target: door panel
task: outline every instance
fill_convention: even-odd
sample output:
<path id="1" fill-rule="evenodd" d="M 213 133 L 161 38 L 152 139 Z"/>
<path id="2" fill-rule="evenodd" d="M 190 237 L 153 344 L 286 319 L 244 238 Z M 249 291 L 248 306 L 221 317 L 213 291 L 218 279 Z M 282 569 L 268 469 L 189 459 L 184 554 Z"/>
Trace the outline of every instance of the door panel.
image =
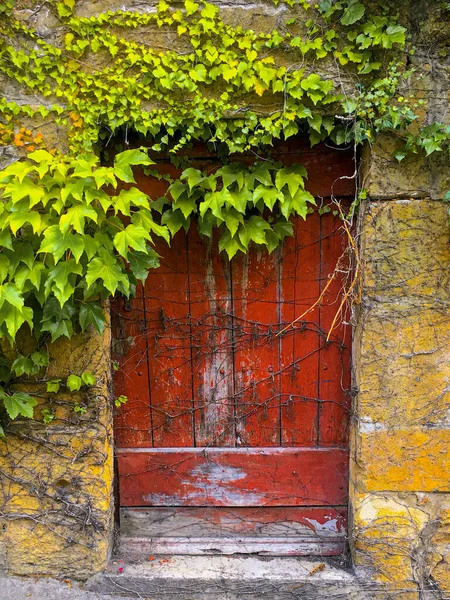
<path id="1" fill-rule="evenodd" d="M 287 240 L 283 246 L 280 277 L 281 297 L 281 329 L 287 328 L 281 336 L 281 352 L 282 446 L 316 447 L 318 436 L 318 405 L 317 401 L 319 385 L 319 349 L 321 342 L 320 332 L 317 326 L 319 307 L 312 308 L 319 295 L 320 255 L 320 228 L 321 220 L 317 212 L 308 216 L 306 221 L 296 219 L 294 225 L 294 237 Z M 288 326 L 301 316 L 299 321 L 290 327 Z"/>
<path id="2" fill-rule="evenodd" d="M 210 446 L 225 447 L 233 447 L 235 443 L 235 418 L 232 343 L 231 275 L 229 262 L 224 255 L 217 252 L 218 238 L 207 241 L 203 240 L 194 226 L 189 232 L 189 259 L 190 305 L 192 345 L 193 396 L 195 409 L 194 421 L 195 431 L 195 446 L 200 447 Z"/>
<path id="3" fill-rule="evenodd" d="M 224 506 L 228 507 L 269 506 L 308 506 L 343 505 L 347 497 L 347 473 L 348 451 L 340 449 L 254 448 L 244 448 L 178 449 L 172 448 L 163 450 L 139 449 L 118 451 L 118 460 L 120 483 L 123 490 L 122 501 L 126 506 Z"/>
<path id="4" fill-rule="evenodd" d="M 161 256 L 161 266 L 155 271 L 150 271 L 144 290 L 145 305 L 147 324 L 146 328 L 149 360 L 150 382 L 150 398 L 154 447 L 181 447 L 194 445 L 194 434 L 192 426 L 192 380 L 190 336 L 188 258 L 187 237 L 183 229 L 173 240 L 170 249 L 165 241 L 158 241 L 155 249 Z"/>
<path id="5" fill-rule="evenodd" d="M 325 337 L 335 321 L 333 330 L 328 341 L 324 338 L 319 354 L 319 397 L 321 401 L 319 405 L 319 446 L 324 447 L 335 446 L 344 447 L 348 446 L 348 434 L 350 403 L 351 373 L 351 335 L 349 305 L 346 305 L 340 315 L 336 318 L 343 295 L 343 290 L 349 285 L 345 278 L 350 276 L 348 270 L 349 258 L 343 253 L 348 242 L 346 235 L 342 229 L 339 218 L 329 213 L 326 218 L 321 220 L 321 264 L 320 289 L 321 293 L 334 273 L 333 277 L 320 305 L 319 326 Z M 339 260 L 340 268 L 334 271 Z"/>
<path id="6" fill-rule="evenodd" d="M 117 300 L 113 307 L 114 358 L 120 366 L 115 375 L 116 393 L 128 395 L 130 401 L 116 410 L 115 425 L 122 520 L 130 525 L 123 535 L 137 552 L 212 553 L 255 552 L 273 554 L 340 554 L 345 547 L 348 476 L 348 440 L 351 331 L 345 310 L 326 340 L 342 300 L 348 264 L 340 258 L 348 244 L 337 217 L 330 212 L 321 215 L 317 209 L 305 219 L 293 218 L 294 236 L 271 254 L 252 246 L 246 256 L 236 256 L 231 262 L 218 249 L 218 233 L 211 240 L 200 237 L 194 221 L 188 232 L 179 231 L 169 247 L 161 240 L 155 246 L 161 257 L 161 267 L 151 273 L 133 301 Z M 309 172 L 309 188 L 325 205 L 332 189 L 344 197 L 353 192 L 353 181 L 338 178 L 353 173 L 354 166 L 347 152 L 333 153 L 329 148 L 289 150 L 288 146 L 276 156 L 287 164 L 304 163 Z M 163 194 L 167 184 L 136 172 L 139 187 L 153 197 Z M 202 153 L 191 159 L 192 166 L 216 168 L 209 157 Z M 174 168 L 161 162 L 157 169 L 176 175 Z"/>
<path id="7" fill-rule="evenodd" d="M 128 399 L 120 411 L 116 411 L 114 424 L 116 446 L 124 448 L 153 446 L 152 432 L 149 378 L 149 364 L 147 349 L 147 336 L 146 332 L 147 322 L 145 313 L 142 286 L 137 291 L 137 297 L 131 302 L 126 301 L 116 302 L 113 318 L 114 327 L 113 354 L 120 371 L 120 377 L 115 378 L 115 396 L 125 395 Z"/>
<path id="8" fill-rule="evenodd" d="M 231 261 L 233 288 L 233 315 L 236 421 L 236 434 L 237 446 L 279 446 L 281 434 L 280 429 L 279 354 L 280 340 L 277 336 L 279 317 L 280 304 L 279 291 L 279 276 L 280 254 L 276 251 L 269 255 L 260 249 Z"/>

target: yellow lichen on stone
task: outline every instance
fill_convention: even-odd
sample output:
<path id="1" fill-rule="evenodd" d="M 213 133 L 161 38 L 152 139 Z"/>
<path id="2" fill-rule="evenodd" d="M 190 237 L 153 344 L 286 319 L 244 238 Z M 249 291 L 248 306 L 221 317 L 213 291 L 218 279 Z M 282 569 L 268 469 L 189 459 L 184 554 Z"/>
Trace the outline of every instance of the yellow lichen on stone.
<path id="1" fill-rule="evenodd" d="M 103 336 L 88 334 L 57 343 L 50 347 L 51 360 L 49 371 L 49 378 L 62 378 L 88 370 L 93 372 L 97 379 L 95 386 L 83 392 L 72 395 L 64 392 L 61 402 L 65 408 L 50 425 L 35 421 L 16 422 L 10 426 L 5 440 L 0 442 L 0 471 L 2 483 L 0 490 L 0 510 L 2 529 L 0 544 L 6 556 L 6 568 L 10 574 L 43 574 L 85 578 L 106 566 L 111 547 L 112 531 L 113 452 L 112 413 L 110 393 L 110 338 L 108 329 Z M 87 414 L 79 415 L 73 411 L 75 403 L 83 400 Z M 53 395 L 52 403 L 59 402 L 59 395 Z"/>
<path id="2" fill-rule="evenodd" d="M 362 298 L 354 340 L 354 383 L 358 393 L 354 407 L 351 456 L 351 500 L 353 527 L 351 542 L 356 566 L 368 570 L 369 576 L 386 586 L 386 590 L 404 590 L 405 597 L 419 599 L 419 590 L 438 585 L 444 594 L 450 589 L 448 576 L 450 537 L 449 517 L 450 485 L 447 475 L 450 471 L 450 256 L 448 215 L 443 203 L 430 200 L 404 199 L 386 202 L 368 202 L 362 212 L 360 248 L 363 263 Z M 405 187 L 408 176 L 416 182 L 412 186 L 418 193 L 417 177 L 423 177 L 420 168 L 416 173 L 398 170 L 398 185 Z M 388 181 L 382 185 L 395 185 Z"/>
<path id="3" fill-rule="evenodd" d="M 364 209 L 364 226 L 361 233 L 361 251 L 364 255 L 363 274 L 364 293 L 371 297 L 376 295 L 378 302 L 396 297 L 406 302 L 421 300 L 428 300 L 432 306 L 438 306 L 437 300 L 450 301 L 450 256 L 448 214 L 446 205 L 440 201 L 406 199 L 397 201 L 372 203 Z"/>
<path id="4" fill-rule="evenodd" d="M 450 313 L 440 309 L 416 307 L 400 302 L 388 307 L 375 305 L 360 325 L 360 350 L 359 361 L 363 367 L 358 370 L 358 410 L 361 431 L 368 434 L 381 429 L 403 427 L 417 428 L 422 427 L 432 428 L 447 427 L 450 423 L 450 376 L 448 362 L 450 343 Z"/>
<path id="5" fill-rule="evenodd" d="M 431 581 L 431 577 L 440 585 L 442 591 L 449 590 L 448 581 L 445 577 L 446 553 L 448 558 L 448 525 L 446 520 L 450 506 L 450 499 L 447 495 L 437 494 L 413 494 L 389 492 L 380 492 L 376 494 L 354 494 L 353 499 L 356 507 L 353 514 L 354 519 L 355 551 L 359 559 L 358 564 L 370 572 L 370 576 L 386 586 L 387 590 L 409 587 L 417 592 L 410 591 L 412 598 L 419 598 L 417 590 L 421 584 Z"/>

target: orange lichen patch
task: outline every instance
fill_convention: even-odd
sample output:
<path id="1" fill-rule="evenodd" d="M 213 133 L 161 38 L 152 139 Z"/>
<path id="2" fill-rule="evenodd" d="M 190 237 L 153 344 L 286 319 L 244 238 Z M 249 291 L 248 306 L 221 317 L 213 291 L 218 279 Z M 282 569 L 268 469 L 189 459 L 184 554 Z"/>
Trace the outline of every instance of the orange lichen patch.
<path id="1" fill-rule="evenodd" d="M 411 430 L 403 429 L 379 431 L 361 435 L 359 439 L 358 458 L 359 467 L 364 472 L 360 487 L 361 491 L 375 491 L 384 490 L 402 492 L 450 492 L 450 481 L 442 475 L 449 472 L 450 466 L 450 430 L 446 429 L 416 430 Z"/>

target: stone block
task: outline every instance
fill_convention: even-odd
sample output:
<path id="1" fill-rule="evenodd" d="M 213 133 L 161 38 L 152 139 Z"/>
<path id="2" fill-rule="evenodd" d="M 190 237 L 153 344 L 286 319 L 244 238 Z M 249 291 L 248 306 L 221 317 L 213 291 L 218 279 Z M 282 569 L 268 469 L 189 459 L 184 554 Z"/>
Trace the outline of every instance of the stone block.
<path id="1" fill-rule="evenodd" d="M 364 311 L 355 338 L 355 349 L 358 355 L 358 361 L 355 365 L 355 382 L 358 389 L 358 397 L 355 407 L 359 431 L 365 435 L 399 428 L 422 429 L 431 435 L 435 429 L 450 428 L 450 366 L 449 359 L 450 337 L 450 315 L 447 309 L 436 309 L 393 302 L 389 304 L 376 305 Z"/>
<path id="2" fill-rule="evenodd" d="M 369 196 L 373 199 L 422 198 L 442 199 L 450 187 L 450 161 L 448 157 L 442 154 L 433 154 L 427 158 L 422 154 L 413 154 L 408 156 L 399 163 L 393 156 L 394 152 L 402 148 L 405 141 L 393 135 L 381 134 L 373 144 L 365 146 L 362 153 L 361 173 L 362 177 L 362 186 L 367 189 Z"/>
<path id="3" fill-rule="evenodd" d="M 397 587 L 410 588 L 412 594 L 414 589 L 420 598 L 433 598 L 445 595 L 449 591 L 448 578 L 448 551 L 450 540 L 449 520 L 450 494 L 394 493 L 383 491 L 379 493 L 361 494 L 356 493 L 353 498 L 353 516 L 354 522 L 352 548 L 357 571 L 362 571 L 386 586 L 390 592 Z"/>
<path id="4" fill-rule="evenodd" d="M 358 480 L 356 484 L 359 491 L 370 492 L 377 492 L 381 490 L 401 492 L 450 492 L 450 480 L 442 475 L 450 471 L 450 429 L 430 429 L 412 430 L 399 427 L 390 429 L 381 424 L 378 430 L 370 433 L 362 433 L 356 434 L 355 447 L 355 476 Z"/>
<path id="5" fill-rule="evenodd" d="M 447 206 L 440 201 L 410 199 L 385 202 L 366 202 L 361 215 L 361 251 L 364 256 L 363 265 L 363 294 L 365 298 L 387 301 L 397 298 L 408 301 L 425 300 L 429 303 L 445 307 L 450 300 L 450 230 Z"/>

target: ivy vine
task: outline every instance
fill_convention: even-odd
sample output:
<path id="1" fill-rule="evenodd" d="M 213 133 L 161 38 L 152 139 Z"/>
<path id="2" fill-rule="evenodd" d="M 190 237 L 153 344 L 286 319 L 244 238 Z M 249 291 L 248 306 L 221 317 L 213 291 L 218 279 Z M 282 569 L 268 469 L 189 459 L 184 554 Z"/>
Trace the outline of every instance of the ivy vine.
<path id="1" fill-rule="evenodd" d="M 230 258 L 257 243 L 272 251 L 292 232 L 291 216 L 306 217 L 316 201 L 305 189 L 306 170 L 300 164 L 287 167 L 272 161 L 268 150 L 276 139 L 284 140 L 303 132 L 313 145 L 327 139 L 335 145 L 356 144 L 373 140 L 380 131 L 404 129 L 415 120 L 416 99 L 400 95 L 399 89 L 410 73 L 404 62 L 407 29 L 386 8 L 370 15 L 360 0 L 324 0 L 314 5 L 304 0 L 287 0 L 291 15 L 279 29 L 263 33 L 228 24 L 218 7 L 203 0 L 178 3 L 161 0 L 151 12 L 112 11 L 89 17 L 78 16 L 75 0 L 51 0 L 48 4 L 64 29 L 59 41 L 51 42 L 16 17 L 16 0 L 8 0 L 0 5 L 0 72 L 34 98 L 31 103 L 16 103 L 0 97 L 0 144 L 16 150 L 21 159 L 0 171 L 0 331 L 0 336 L 13 344 L 21 330 L 32 330 L 39 349 L 44 341 L 68 337 L 91 326 L 101 333 L 105 320 L 101 302 L 117 293 L 132 297 L 137 285 L 160 260 L 151 243 L 157 235 L 167 241 L 195 218 L 202 235 L 211 236 L 215 227 L 221 232 L 219 246 Z M 219 156 L 222 164 L 213 172 L 205 173 L 188 166 L 170 183 L 166 196 L 153 199 L 135 187 L 133 167 L 152 168 L 149 151 L 164 154 L 180 167 L 179 151 L 200 140 Z M 396 154 L 399 161 L 409 152 L 447 149 L 449 128 L 435 124 L 408 138 L 404 149 Z M 100 163 L 101 150 L 119 129 L 136 131 L 148 147 L 117 152 L 110 167 Z M 30 120 L 50 120 L 67 129 L 69 150 L 65 155 L 55 150 L 40 132 L 28 128 Z M 16 396 L 22 408 L 10 409 L 15 392 L 3 386 L 0 397 L 10 418 L 32 416 L 35 399 Z M 247 166 L 229 157 L 256 148 L 266 159 Z M 168 47 L 149 43 L 149 28 L 169 40 Z M 39 364 L 27 356 L 27 375 L 35 375 Z M 329 64 L 345 68 L 345 75 L 335 78 Z M 36 93 L 43 100 L 36 106 Z"/>

